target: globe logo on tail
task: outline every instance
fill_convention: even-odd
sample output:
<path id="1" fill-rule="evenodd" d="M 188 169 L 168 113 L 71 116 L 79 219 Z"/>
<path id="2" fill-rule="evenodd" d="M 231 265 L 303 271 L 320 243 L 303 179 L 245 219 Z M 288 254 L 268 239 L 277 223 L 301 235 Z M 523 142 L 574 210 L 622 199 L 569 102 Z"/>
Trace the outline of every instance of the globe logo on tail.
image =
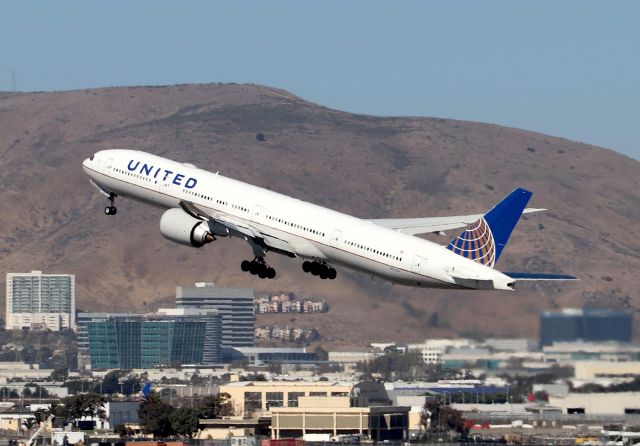
<path id="1" fill-rule="evenodd" d="M 496 260 L 496 254 L 494 238 L 489 226 L 483 217 L 478 220 L 468 229 L 463 232 L 446 247 L 457 254 L 493 268 Z"/>

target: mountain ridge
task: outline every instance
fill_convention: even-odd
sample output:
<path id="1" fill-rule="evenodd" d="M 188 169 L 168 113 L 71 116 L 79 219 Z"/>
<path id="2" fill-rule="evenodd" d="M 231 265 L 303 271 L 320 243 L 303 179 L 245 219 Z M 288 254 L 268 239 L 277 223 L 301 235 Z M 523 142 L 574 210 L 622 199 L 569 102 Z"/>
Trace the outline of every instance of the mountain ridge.
<path id="1" fill-rule="evenodd" d="M 196 281 L 214 281 L 222 286 L 250 286 L 266 292 L 284 290 L 326 298 L 332 307 L 329 315 L 295 316 L 296 323 L 314 326 L 335 345 L 355 345 L 371 340 L 397 339 L 418 340 L 428 336 L 474 335 L 479 336 L 536 336 L 538 311 L 587 304 L 604 305 L 639 312 L 640 296 L 634 281 L 640 262 L 637 221 L 640 213 L 640 162 L 600 147 L 493 124 L 435 118 L 361 116 L 313 104 L 283 90 L 246 84 L 202 84 L 150 87 L 120 87 L 45 93 L 0 93 L 0 197 L 6 208 L 0 223 L 0 272 L 40 270 L 76 273 L 78 307 L 89 310 L 145 310 L 172 303 L 175 286 L 187 286 Z M 522 285 L 516 293 L 426 291 L 395 286 L 340 268 L 336 281 L 321 281 L 302 273 L 299 263 L 271 254 L 268 260 L 278 268 L 279 278 L 270 282 L 260 281 L 239 271 L 239 262 L 250 255 L 249 246 L 238 240 L 221 240 L 197 251 L 163 240 L 157 227 L 161 211 L 120 199 L 116 218 L 101 215 L 105 200 L 90 185 L 80 166 L 83 159 L 99 149 L 124 148 L 142 150 L 197 165 L 224 175 L 364 218 L 421 217 L 485 212 L 519 185 L 535 192 L 530 206 L 550 209 L 540 214 L 523 216 L 497 266 L 501 270 L 570 273 L 583 279 L 578 283 Z M 444 237 L 431 237 L 443 245 L 456 235 L 453 230 Z M 293 316 L 268 317 L 285 323 Z"/>

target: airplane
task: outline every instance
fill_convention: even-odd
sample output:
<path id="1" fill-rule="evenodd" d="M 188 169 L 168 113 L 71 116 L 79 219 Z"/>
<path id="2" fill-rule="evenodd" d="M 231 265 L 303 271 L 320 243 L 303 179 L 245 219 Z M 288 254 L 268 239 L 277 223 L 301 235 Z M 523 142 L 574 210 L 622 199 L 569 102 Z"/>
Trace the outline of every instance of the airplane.
<path id="1" fill-rule="evenodd" d="M 501 272 L 494 268 L 521 214 L 545 210 L 525 208 L 533 193 L 521 188 L 516 189 L 487 213 L 461 216 L 399 219 L 362 219 L 197 168 L 194 164 L 178 162 L 141 151 L 114 149 L 99 151 L 83 161 L 83 168 L 91 182 L 109 201 L 103 212 L 110 216 L 116 215 L 115 198 L 128 198 L 165 209 L 159 223 L 160 233 L 170 241 L 198 249 L 223 237 L 244 239 L 251 247 L 253 259 L 241 261 L 241 270 L 264 279 L 274 279 L 277 271 L 266 262 L 267 252 L 301 259 L 303 271 L 323 279 L 334 280 L 338 274 L 334 266 L 341 266 L 405 286 L 443 289 L 514 290 L 516 281 L 547 280 L 573 280 L 577 278 L 569 275 Z M 415 236 L 428 233 L 443 234 L 447 230 L 466 228 L 446 246 Z"/>

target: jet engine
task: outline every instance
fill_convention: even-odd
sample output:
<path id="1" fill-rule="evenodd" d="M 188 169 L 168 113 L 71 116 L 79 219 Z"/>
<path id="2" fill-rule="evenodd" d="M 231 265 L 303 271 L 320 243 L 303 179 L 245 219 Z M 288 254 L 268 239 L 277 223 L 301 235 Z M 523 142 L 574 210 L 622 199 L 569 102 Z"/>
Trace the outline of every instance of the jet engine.
<path id="1" fill-rule="evenodd" d="M 209 229 L 209 226 L 207 222 L 193 217 L 178 208 L 166 210 L 160 219 L 160 231 L 165 238 L 179 244 L 199 248 L 215 240 L 214 236 Z"/>

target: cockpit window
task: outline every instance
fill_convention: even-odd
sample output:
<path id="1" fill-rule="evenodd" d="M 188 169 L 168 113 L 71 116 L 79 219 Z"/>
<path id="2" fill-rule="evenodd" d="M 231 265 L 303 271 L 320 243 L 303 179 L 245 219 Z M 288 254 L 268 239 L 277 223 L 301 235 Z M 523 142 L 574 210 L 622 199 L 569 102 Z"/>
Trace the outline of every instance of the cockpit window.
<path id="1" fill-rule="evenodd" d="M 95 155 L 93 154 L 88 158 L 92 161 L 93 160 Z"/>

